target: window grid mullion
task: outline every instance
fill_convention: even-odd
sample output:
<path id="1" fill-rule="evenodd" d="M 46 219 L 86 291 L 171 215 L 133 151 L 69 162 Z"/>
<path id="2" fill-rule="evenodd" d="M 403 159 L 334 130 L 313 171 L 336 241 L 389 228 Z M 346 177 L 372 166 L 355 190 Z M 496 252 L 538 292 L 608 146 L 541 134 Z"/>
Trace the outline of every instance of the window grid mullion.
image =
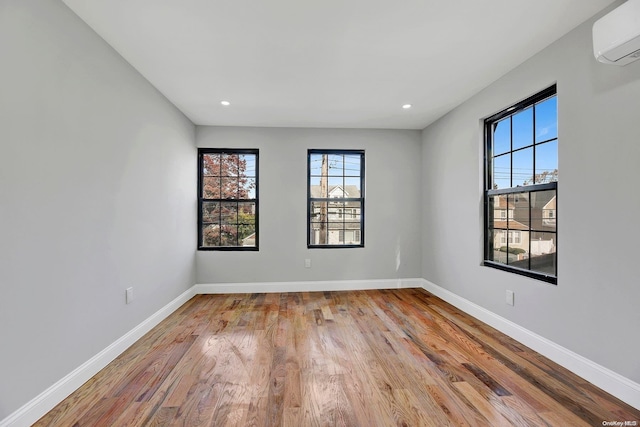
<path id="1" fill-rule="evenodd" d="M 528 206 L 529 224 L 529 228 L 528 251 L 528 255 L 529 253 L 528 261 L 527 266 L 528 264 L 528 269 L 531 270 L 531 258 L 532 226 L 532 192 L 528 192 Z M 535 175 L 535 167 L 534 169 L 534 177 Z"/>
<path id="2" fill-rule="evenodd" d="M 533 174 L 533 184 L 536 184 L 536 151 L 537 153 L 535 136 L 536 122 L 536 111 L 535 104 L 534 104 L 532 109 L 533 119 L 533 136 L 532 134 L 533 142 Z"/>
<path id="3" fill-rule="evenodd" d="M 513 180 L 513 116 L 511 116 L 510 118 L 509 116 L 510 132 L 510 148 L 509 152 L 510 162 L 510 187 L 514 187 Z"/>

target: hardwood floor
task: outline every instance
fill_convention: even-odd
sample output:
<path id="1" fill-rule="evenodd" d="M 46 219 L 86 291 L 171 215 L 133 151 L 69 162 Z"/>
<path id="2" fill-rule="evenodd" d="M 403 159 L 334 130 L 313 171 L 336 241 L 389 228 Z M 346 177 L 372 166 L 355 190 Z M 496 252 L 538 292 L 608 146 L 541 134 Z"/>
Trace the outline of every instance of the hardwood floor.
<path id="1" fill-rule="evenodd" d="M 266 294 L 199 295 L 193 298 L 35 424 L 39 426 L 433 426 L 459 425 L 482 426 L 602 426 L 604 421 L 640 421 L 640 412 L 611 396 L 526 347 L 420 289 Z"/>

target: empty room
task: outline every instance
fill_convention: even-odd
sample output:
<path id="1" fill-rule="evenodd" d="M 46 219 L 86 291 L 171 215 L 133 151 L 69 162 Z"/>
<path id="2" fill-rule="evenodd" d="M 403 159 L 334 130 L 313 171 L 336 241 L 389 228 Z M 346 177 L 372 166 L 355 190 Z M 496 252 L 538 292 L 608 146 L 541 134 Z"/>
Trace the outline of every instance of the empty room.
<path id="1" fill-rule="evenodd" d="M 635 268 L 640 240 L 640 139 L 640 0 L 488 0 L 484 1 L 246 0 L 0 0 L 0 427 L 43 426 L 500 426 L 634 426 L 640 424 L 640 282 Z"/>

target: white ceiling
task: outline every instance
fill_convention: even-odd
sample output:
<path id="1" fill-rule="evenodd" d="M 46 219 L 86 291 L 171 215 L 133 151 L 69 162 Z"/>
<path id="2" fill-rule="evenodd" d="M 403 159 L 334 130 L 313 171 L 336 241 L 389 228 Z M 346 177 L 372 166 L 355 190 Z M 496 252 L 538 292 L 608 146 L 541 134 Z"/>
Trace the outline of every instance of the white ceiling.
<path id="1" fill-rule="evenodd" d="M 162 93 L 197 125 L 422 129 L 465 100 L 614 1 L 611 0 L 186 0 L 62 0 Z M 414 105 L 408 111 L 400 107 L 407 102 Z M 221 100 L 230 100 L 231 106 L 221 106 Z"/>

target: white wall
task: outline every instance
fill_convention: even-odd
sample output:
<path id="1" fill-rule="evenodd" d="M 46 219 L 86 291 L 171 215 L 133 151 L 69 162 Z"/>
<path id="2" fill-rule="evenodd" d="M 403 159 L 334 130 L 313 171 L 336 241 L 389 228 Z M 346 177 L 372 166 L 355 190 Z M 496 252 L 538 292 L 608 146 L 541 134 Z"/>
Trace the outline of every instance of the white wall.
<path id="1" fill-rule="evenodd" d="M 197 256 L 197 283 L 284 282 L 288 281 L 415 278 L 420 277 L 420 144 L 420 131 L 324 129 L 197 127 L 196 141 L 199 147 L 237 148 L 259 148 L 260 250 L 255 252 L 198 251 Z M 306 249 L 307 150 L 311 148 L 365 149 L 365 248 Z M 304 258 L 312 259 L 312 268 L 304 269 Z"/>
<path id="2" fill-rule="evenodd" d="M 0 240 L 0 421 L 72 371 L 194 284 L 196 148 L 194 142 L 194 126 L 61 2 L 45 0 L 5 0 L 0 3 Z M 134 286 L 136 301 L 125 306 L 125 287 Z"/>
<path id="3" fill-rule="evenodd" d="M 640 237 L 640 198 L 637 186 L 640 180 L 638 124 L 640 117 L 640 61 L 623 68 L 598 64 L 592 55 L 591 28 L 594 18 L 512 71 L 423 131 L 422 193 L 423 197 L 423 247 L 422 270 L 426 279 L 563 346 L 636 382 L 640 382 L 640 341 L 637 336 L 640 325 L 640 289 L 637 269 Z M 482 119 L 558 81 L 559 134 L 558 286 L 552 285 L 482 266 Z M 515 290 L 515 307 L 505 305 L 505 289 Z"/>

